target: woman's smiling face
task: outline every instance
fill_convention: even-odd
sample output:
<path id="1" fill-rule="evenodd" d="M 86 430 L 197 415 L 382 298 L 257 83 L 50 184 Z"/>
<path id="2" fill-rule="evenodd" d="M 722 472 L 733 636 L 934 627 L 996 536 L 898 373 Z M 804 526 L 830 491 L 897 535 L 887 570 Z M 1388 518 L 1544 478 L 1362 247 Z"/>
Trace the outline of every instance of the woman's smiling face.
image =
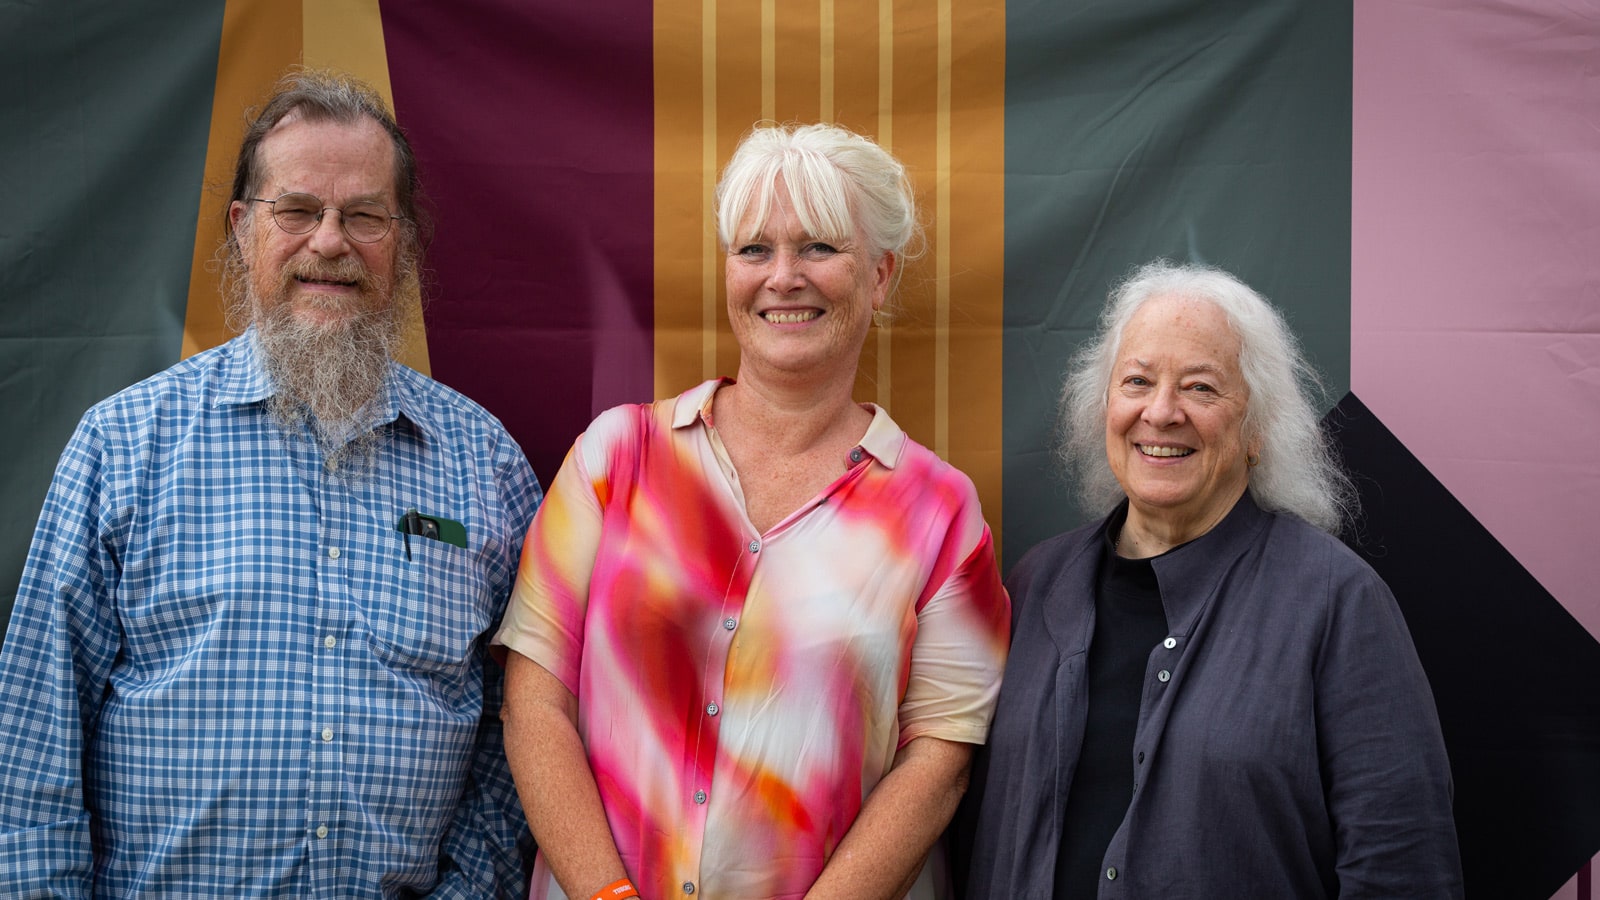
<path id="1" fill-rule="evenodd" d="M 726 261 L 727 308 L 732 328 L 741 350 L 741 373 L 750 367 L 771 373 L 831 375 L 833 369 L 847 369 L 853 376 L 873 313 L 884 303 L 894 265 L 893 254 L 883 253 L 874 260 L 856 236 L 845 242 L 831 242 L 807 233 L 793 207 L 787 188 L 781 179 L 776 184 L 770 212 L 758 234 L 749 215 L 740 225 Z"/>
<path id="2" fill-rule="evenodd" d="M 1130 499 L 1130 520 L 1141 519 L 1193 538 L 1214 526 L 1233 506 L 1248 485 L 1247 456 L 1252 450 L 1243 432 L 1248 390 L 1239 368 L 1240 342 L 1219 307 L 1209 301 L 1178 295 L 1159 295 L 1143 304 L 1124 328 L 1109 386 L 1106 414 L 1106 449 L 1111 470 Z"/>

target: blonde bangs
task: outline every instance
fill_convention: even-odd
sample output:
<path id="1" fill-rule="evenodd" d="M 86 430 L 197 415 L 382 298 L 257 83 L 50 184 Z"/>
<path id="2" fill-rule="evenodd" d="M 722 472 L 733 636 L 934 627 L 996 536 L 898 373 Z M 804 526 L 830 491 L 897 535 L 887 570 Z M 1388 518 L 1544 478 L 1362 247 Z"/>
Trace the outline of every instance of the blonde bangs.
<path id="1" fill-rule="evenodd" d="M 855 243 L 857 229 L 850 206 L 847 175 L 820 153 L 789 147 L 780 154 L 761 159 L 757 164 L 737 167 L 725 174 L 718 210 L 719 236 L 726 250 L 731 250 L 763 232 L 770 218 L 780 179 L 787 190 L 796 216 L 809 237 L 836 245 Z"/>

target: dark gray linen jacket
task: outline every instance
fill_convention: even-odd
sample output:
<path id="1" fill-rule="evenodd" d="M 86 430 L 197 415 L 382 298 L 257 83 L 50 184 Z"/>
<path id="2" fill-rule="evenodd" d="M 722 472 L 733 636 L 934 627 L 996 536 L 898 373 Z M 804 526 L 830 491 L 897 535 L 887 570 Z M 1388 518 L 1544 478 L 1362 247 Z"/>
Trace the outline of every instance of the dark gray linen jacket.
<path id="1" fill-rule="evenodd" d="M 1382 579 L 1338 540 L 1296 518 L 1263 512 L 1247 494 L 1211 533 L 1154 560 L 1170 634 L 1150 652 L 1132 756 L 1136 784 L 1131 804 L 1104 857 L 1099 899 L 1459 897 L 1462 891 L 1448 764 L 1431 693 L 1398 607 Z M 1013 643 L 987 747 L 979 756 L 953 849 L 969 898 L 1050 899 L 1064 808 L 1086 723 L 1086 663 L 1104 521 L 1046 540 L 1023 557 L 1008 581 L 1014 607 Z"/>

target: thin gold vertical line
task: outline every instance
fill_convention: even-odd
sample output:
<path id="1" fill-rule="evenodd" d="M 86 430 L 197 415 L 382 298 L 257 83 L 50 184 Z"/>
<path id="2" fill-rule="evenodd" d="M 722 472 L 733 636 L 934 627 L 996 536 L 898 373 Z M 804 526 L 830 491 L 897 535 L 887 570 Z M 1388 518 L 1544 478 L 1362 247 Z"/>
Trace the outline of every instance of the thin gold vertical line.
<path id="1" fill-rule="evenodd" d="M 761 116 L 764 121 L 773 121 L 776 116 L 775 85 L 776 80 L 776 0 L 763 0 L 761 12 Z"/>
<path id="2" fill-rule="evenodd" d="M 877 138 L 881 146 L 893 154 L 893 0 L 879 0 L 878 11 L 879 66 L 878 73 L 878 119 Z M 891 411 L 892 384 L 892 341 L 891 326 L 884 325 L 877 328 L 877 403 L 887 411 Z M 903 276 L 904 259 L 896 261 Z"/>
<path id="3" fill-rule="evenodd" d="M 893 31 L 894 22 L 893 9 L 893 0 L 879 0 L 878 19 L 879 52 L 878 57 L 878 140 L 883 147 L 892 153 L 893 109 L 893 76 L 894 54 Z"/>
<path id="4" fill-rule="evenodd" d="M 941 459 L 949 460 L 950 277 L 949 216 L 951 201 L 951 159 L 950 136 L 951 112 L 952 23 L 951 0 L 940 0 L 938 11 L 938 54 L 935 165 L 936 169 L 935 248 L 935 285 L 936 307 L 934 362 L 934 450 Z"/>
<path id="5" fill-rule="evenodd" d="M 718 321 L 717 298 L 717 240 L 715 224 L 714 193 L 716 174 L 717 75 L 716 28 L 717 0 L 702 0 L 702 123 L 701 146 L 702 198 L 702 284 L 702 379 L 709 379 L 717 375 L 717 329 Z"/>
<path id="6" fill-rule="evenodd" d="M 834 7 L 833 0 L 821 0 L 819 12 L 820 52 L 820 119 L 826 123 L 834 120 Z"/>

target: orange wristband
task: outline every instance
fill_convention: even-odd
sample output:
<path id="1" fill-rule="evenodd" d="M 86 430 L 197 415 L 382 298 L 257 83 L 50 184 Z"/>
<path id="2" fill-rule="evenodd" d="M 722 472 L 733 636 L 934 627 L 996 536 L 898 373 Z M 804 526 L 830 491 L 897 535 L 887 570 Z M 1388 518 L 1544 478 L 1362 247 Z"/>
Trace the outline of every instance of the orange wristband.
<path id="1" fill-rule="evenodd" d="M 628 878 L 624 878 L 606 886 L 592 896 L 591 900 L 624 900 L 624 898 L 640 898 L 638 891 Z"/>

